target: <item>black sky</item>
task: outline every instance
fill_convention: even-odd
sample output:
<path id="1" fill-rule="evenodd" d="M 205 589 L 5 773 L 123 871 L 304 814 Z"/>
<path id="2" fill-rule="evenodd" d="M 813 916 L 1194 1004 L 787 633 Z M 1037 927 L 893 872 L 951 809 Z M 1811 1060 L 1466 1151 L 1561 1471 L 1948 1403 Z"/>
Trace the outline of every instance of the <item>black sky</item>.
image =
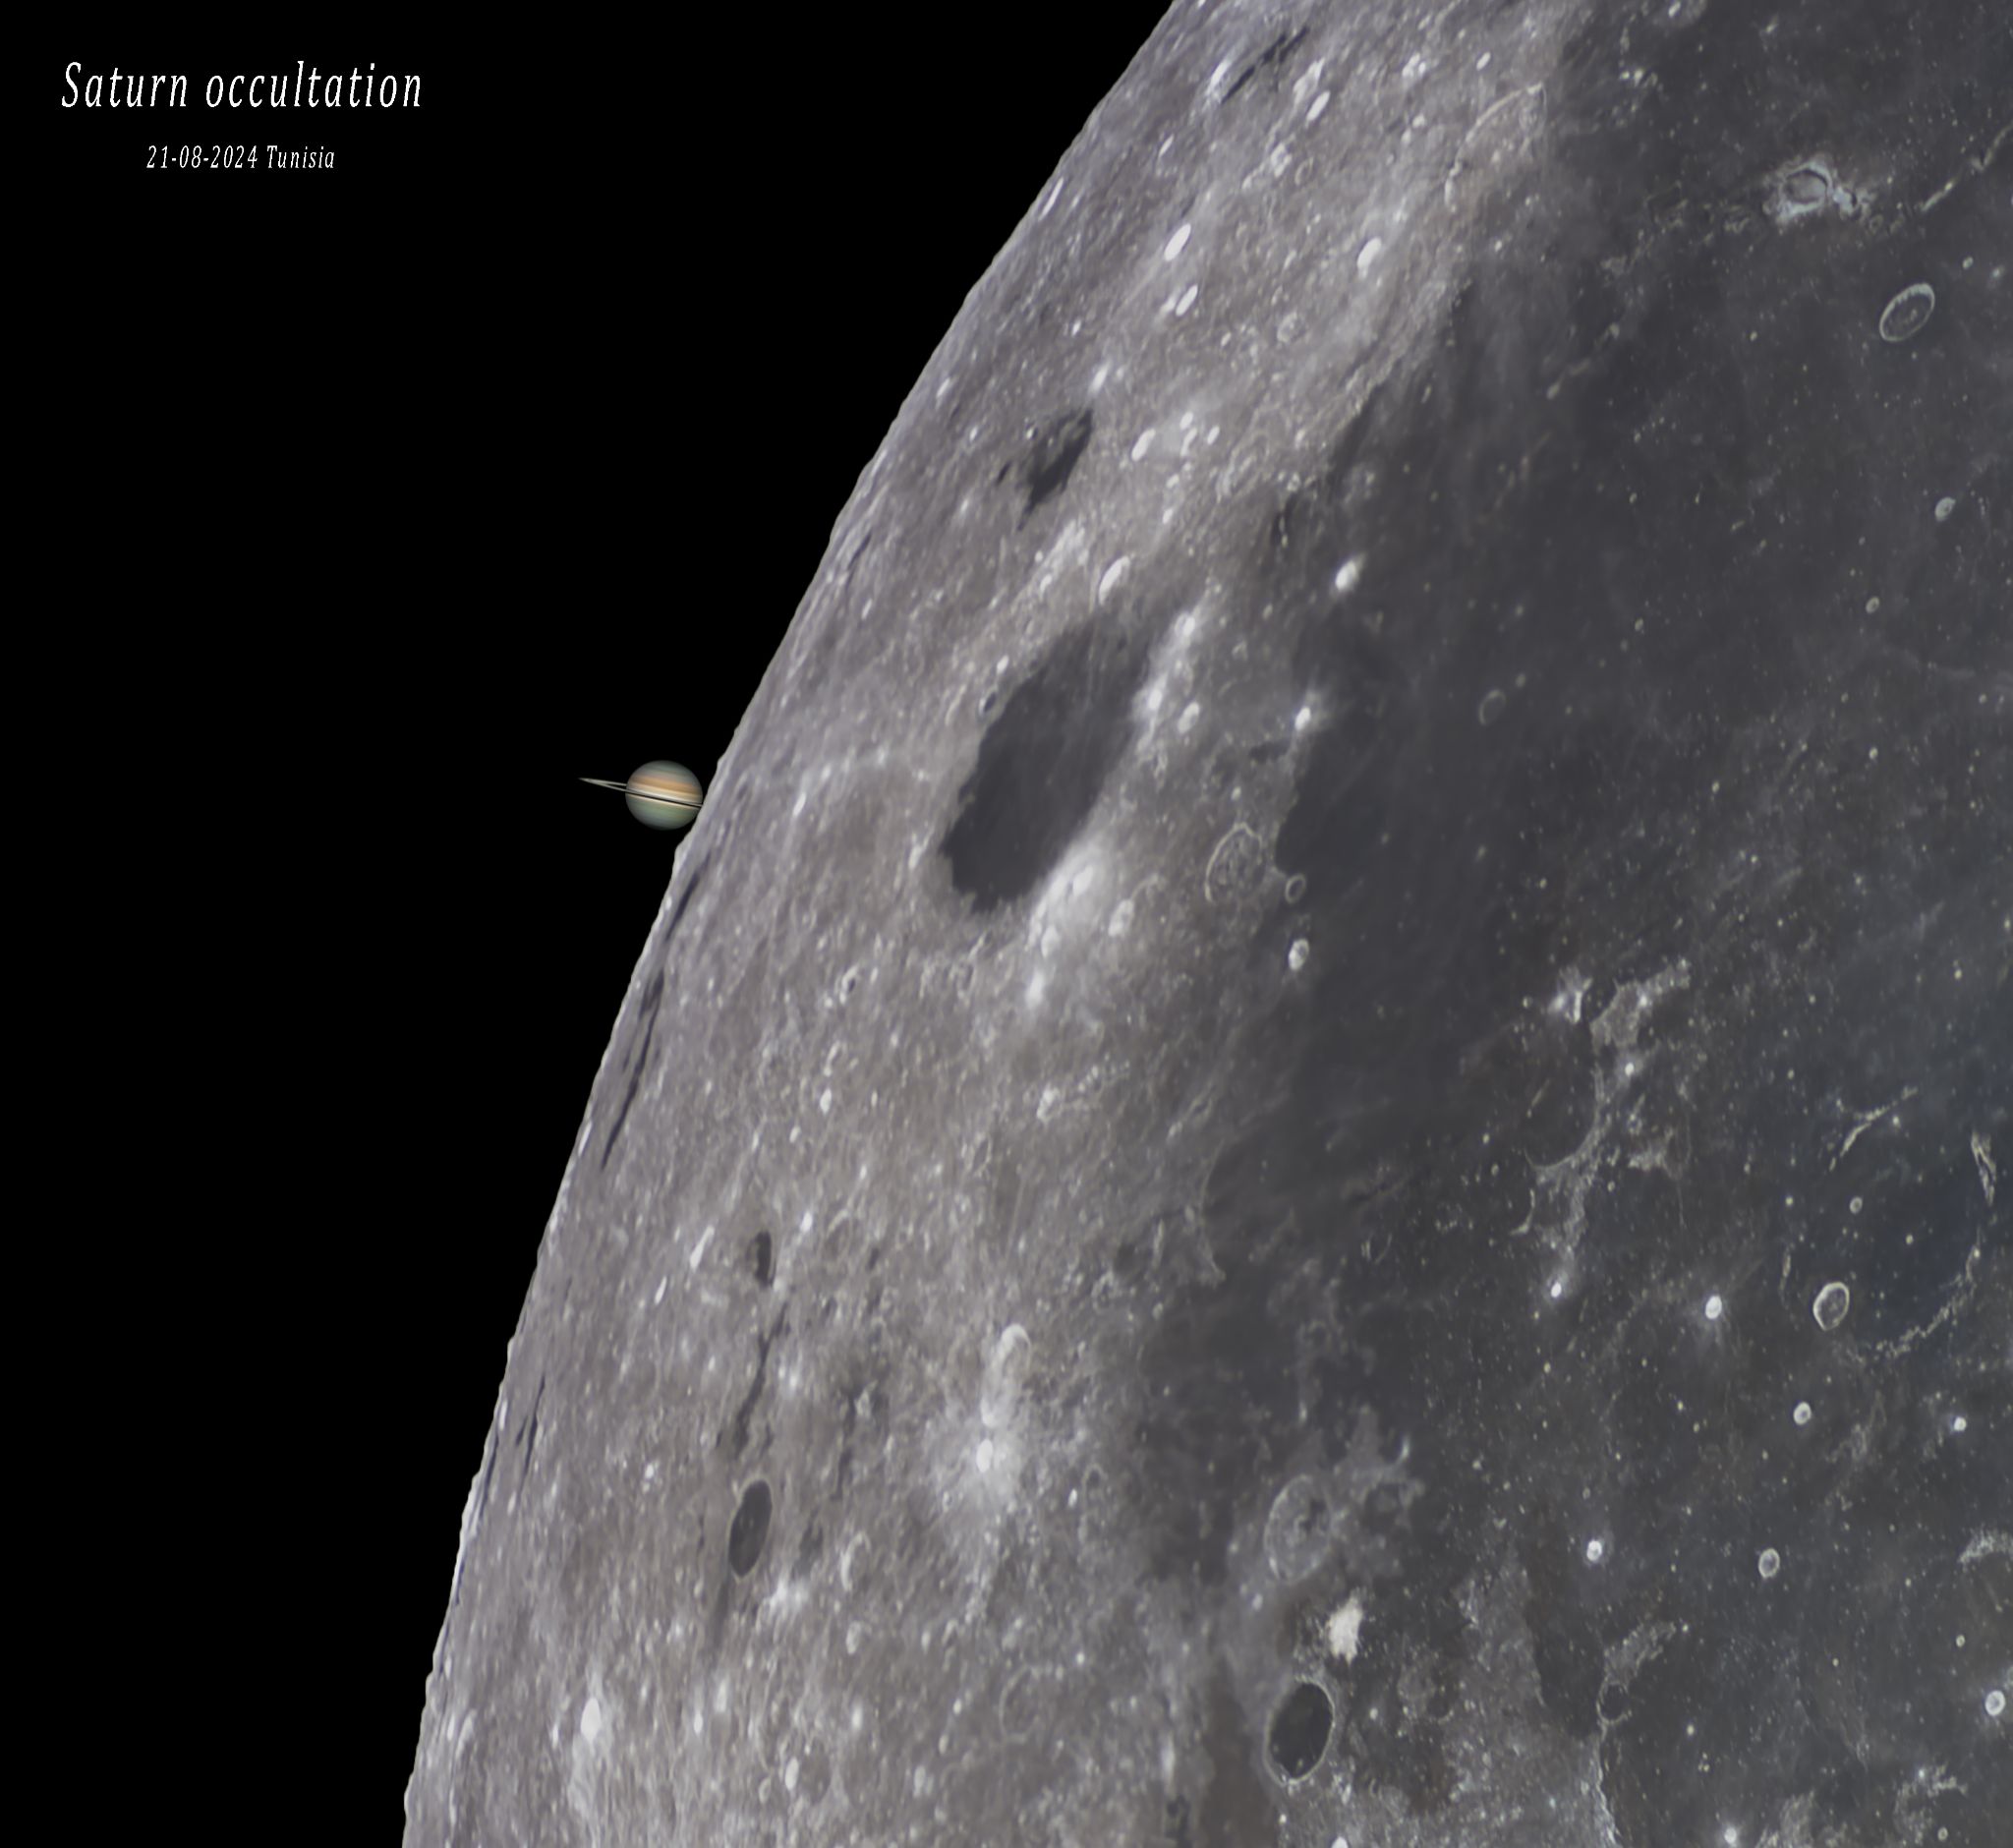
<path id="1" fill-rule="evenodd" d="M 144 1723 L 179 1738 L 198 1681 L 234 1680 L 266 1780 L 302 1789 L 330 1839 L 394 1840 L 466 1500 L 540 1242 L 604 1049 L 669 875 L 673 844 L 578 780 L 675 757 L 709 781 L 822 556 L 834 519 L 955 312 L 1155 23 L 1158 7 L 941 8 L 923 38 L 864 9 L 805 9 L 786 24 L 680 14 L 674 42 L 632 43 L 561 22 L 536 46 L 350 35 L 323 56 L 426 73 L 423 121 L 259 123 L 256 137 L 335 145 L 348 166 L 232 193 L 234 174 L 135 173 L 144 143 L 219 143 L 238 126 L 207 113 L 87 120 L 56 110 L 67 60 L 189 73 L 291 66 L 306 28 L 261 42 L 120 39 L 95 26 L 21 54 L 19 106 L 62 163 L 31 191 L 41 411 L 32 543 L 68 589 L 36 616 L 50 664 L 16 702 L 86 780 L 144 793 L 49 818 L 50 852 L 87 869 L 54 888 L 47 924 L 94 1028 L 69 1041 L 84 1094 L 149 1099 L 144 1116 L 77 1130 L 89 1170 L 144 1202 L 114 1242 L 125 1290 L 94 1349 L 104 1417 L 128 1435 L 118 1517 L 78 1424 L 45 1435 L 47 1476 L 86 1510 L 63 1571 L 142 1574 L 151 1627 L 126 1687 Z M 75 1300 L 102 1282 L 97 1246 L 56 1252 L 50 1294 Z M 110 1617 L 90 1659 L 130 1647 Z"/>
<path id="2" fill-rule="evenodd" d="M 262 513 L 237 553 L 175 494 L 180 529 L 154 549 L 179 587 L 216 585 L 218 607 L 160 598 L 144 660 L 80 668 L 102 691 L 100 750 L 164 754 L 180 783 L 206 791 L 176 828 L 141 821 L 126 873 L 168 908 L 153 1017 L 208 1128 L 212 1231 L 146 1264 L 202 1333 L 178 1358 L 186 1398 L 208 1409 L 178 1464 L 154 1460 L 162 1494 L 195 1521 L 184 1573 L 218 1613 L 176 1626 L 184 1649 L 269 1618 L 303 1719 L 351 1762 L 317 1804 L 357 1810 L 344 1841 L 394 1839 L 465 1501 L 560 1175 L 677 843 L 634 825 L 618 797 L 577 783 L 673 756 L 710 782 L 856 482 L 958 308 L 1158 17 L 1158 7 L 1035 5 L 1005 15 L 940 7 L 922 37 L 869 8 L 806 8 L 783 27 L 680 15 L 676 45 L 552 44 L 535 61 L 550 104 L 455 103 L 456 46 L 378 52 L 388 67 L 422 67 L 439 114 L 368 176 L 315 245 L 273 236 L 268 261 L 235 246 L 232 208 L 143 249 L 179 273 L 174 324 L 209 381 L 157 351 L 142 368 L 181 402 L 179 438 L 139 447 L 111 492 L 142 499 L 149 459 L 202 469 Z M 204 276 L 243 338 L 201 324 Z M 191 74 L 238 67 L 227 52 L 180 54 Z M 149 201 L 118 205 L 143 230 Z"/>

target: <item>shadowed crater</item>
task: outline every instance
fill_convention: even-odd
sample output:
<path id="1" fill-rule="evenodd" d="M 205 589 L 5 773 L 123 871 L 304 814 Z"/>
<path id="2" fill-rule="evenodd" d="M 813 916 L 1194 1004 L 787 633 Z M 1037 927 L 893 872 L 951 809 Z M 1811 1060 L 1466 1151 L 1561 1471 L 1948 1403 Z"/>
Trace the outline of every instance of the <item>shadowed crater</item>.
<path id="1" fill-rule="evenodd" d="M 1052 870 L 1093 809 L 1108 776 L 1130 742 L 1129 704 L 1142 676 L 1146 655 L 1137 640 L 1113 623 L 1090 622 L 1061 636 L 1012 695 L 981 740 L 976 767 L 959 791 L 960 811 L 942 842 L 954 888 L 984 911 L 1023 896 Z"/>
<path id="2" fill-rule="evenodd" d="M 1271 1761 L 1281 1776 L 1292 1782 L 1307 1775 L 1319 1762 L 1327 1747 L 1333 1723 L 1333 1707 L 1328 1694 L 1317 1684 L 1303 1681 L 1293 1690 L 1274 1714 L 1268 1734 L 1268 1748 Z"/>
<path id="3" fill-rule="evenodd" d="M 605 1139 L 600 1166 L 604 1170 L 638 1093 L 643 1078 L 648 1068 L 656 1021 L 661 1003 L 664 985 L 664 968 L 661 966 L 653 975 L 643 994 L 639 1011 L 641 1025 L 640 1036 L 634 1028 L 624 1062 L 628 1069 L 628 1081 L 621 1104 Z"/>
<path id="4" fill-rule="evenodd" d="M 1041 505 L 1063 493 L 1089 443 L 1094 428 L 1094 416 L 1087 407 L 1053 420 L 1032 433 L 1027 450 L 1018 467 L 1025 496 L 1022 523 Z"/>
<path id="5" fill-rule="evenodd" d="M 728 1562 L 736 1578 L 746 1578 L 758 1564 L 765 1548 L 772 1515 L 772 1492 L 766 1480 L 756 1479 L 744 1492 L 729 1529 L 728 1541 Z"/>
<path id="6" fill-rule="evenodd" d="M 665 929 L 664 936 L 666 942 L 677 929 L 686 911 L 697 893 L 708 869 L 708 863 L 703 861 L 695 866 L 673 909 Z"/>
<path id="7" fill-rule="evenodd" d="M 1234 97 L 1263 70 L 1273 73 L 1273 87 L 1276 91 L 1281 67 L 1308 36 L 1308 29 L 1303 27 L 1296 30 L 1280 32 L 1263 51 L 1235 78 L 1223 95 L 1225 103 Z"/>

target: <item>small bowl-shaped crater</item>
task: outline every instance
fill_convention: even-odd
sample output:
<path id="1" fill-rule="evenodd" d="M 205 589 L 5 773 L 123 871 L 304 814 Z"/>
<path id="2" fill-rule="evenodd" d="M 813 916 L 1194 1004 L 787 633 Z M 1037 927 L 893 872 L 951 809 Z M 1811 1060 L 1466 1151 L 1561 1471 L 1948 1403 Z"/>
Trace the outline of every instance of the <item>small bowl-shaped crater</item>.
<path id="1" fill-rule="evenodd" d="M 1274 1766 L 1282 1778 L 1290 1782 L 1305 1777 L 1320 1762 L 1332 1732 L 1334 1716 L 1332 1702 L 1326 1690 L 1312 1681 L 1297 1684 L 1275 1712 L 1268 1733 L 1268 1751 Z"/>
<path id="2" fill-rule="evenodd" d="M 760 1561 L 764 1551 L 771 1522 L 773 1502 L 770 1484 L 758 1478 L 744 1492 L 729 1529 L 727 1551 L 729 1565 L 737 1578 L 746 1578 Z"/>

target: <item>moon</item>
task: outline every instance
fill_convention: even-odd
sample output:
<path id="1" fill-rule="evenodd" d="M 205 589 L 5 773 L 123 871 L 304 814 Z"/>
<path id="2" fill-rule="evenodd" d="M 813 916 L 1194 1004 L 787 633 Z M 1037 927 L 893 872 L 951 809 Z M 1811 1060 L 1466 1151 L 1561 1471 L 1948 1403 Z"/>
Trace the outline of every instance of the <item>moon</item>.
<path id="1" fill-rule="evenodd" d="M 1876 1844 L 1988 1839 L 2013 1682 L 2013 1267 L 1997 1167 L 2013 1144 L 2013 211 L 2005 187 L 2013 42 L 1993 7 L 1544 0 L 1519 9 L 1337 1 L 1173 9 L 1035 199 L 897 412 L 681 847 L 565 1169 L 473 1477 L 406 1801 L 406 1842 L 1220 1844 Z"/>

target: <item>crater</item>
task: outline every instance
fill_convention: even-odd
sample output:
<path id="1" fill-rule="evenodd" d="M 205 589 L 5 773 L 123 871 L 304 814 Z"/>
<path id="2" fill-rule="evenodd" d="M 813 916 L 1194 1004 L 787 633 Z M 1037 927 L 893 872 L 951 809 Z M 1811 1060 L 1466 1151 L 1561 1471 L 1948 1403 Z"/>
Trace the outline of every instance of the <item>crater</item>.
<path id="1" fill-rule="evenodd" d="M 1026 499 L 1022 517 L 1023 521 L 1038 508 L 1064 491 L 1089 443 L 1095 426 L 1092 412 L 1087 407 L 1057 419 L 1030 433 L 1029 447 L 1020 467 Z"/>
<path id="2" fill-rule="evenodd" d="M 1936 298 L 1932 287 L 1927 282 L 1918 282 L 1901 291 L 1887 304 L 1879 318 L 1878 332 L 1881 339 L 1890 344 L 1901 344 L 1915 337 L 1928 322 L 1933 313 Z"/>
<path id="3" fill-rule="evenodd" d="M 986 911 L 1026 895 L 1051 871 L 1092 813 L 1108 778 L 1130 744 L 1130 703 L 1144 669 L 1144 652 L 1123 628 L 1108 621 L 1082 624 L 1061 637 L 1011 695 L 981 740 L 975 768 L 959 791 L 960 811 L 942 841 L 954 889 Z"/>
<path id="4" fill-rule="evenodd" d="M 1268 1755 L 1282 1778 L 1290 1782 L 1303 1778 L 1315 1768 L 1325 1752 L 1333 1728 L 1334 1708 L 1327 1691 L 1312 1681 L 1299 1683 L 1280 1705 L 1273 1718 L 1268 1733 Z"/>
<path id="5" fill-rule="evenodd" d="M 727 1550 L 729 1566 L 737 1578 L 745 1579 L 755 1569 L 765 1550 L 772 1515 L 772 1491 L 766 1480 L 756 1479 L 744 1491 L 729 1530 Z"/>
<path id="6" fill-rule="evenodd" d="M 1291 1584 L 1308 1576 L 1324 1561 L 1332 1545 L 1335 1514 L 1331 1498 L 1325 1487 L 1311 1475 L 1298 1475 L 1287 1484 L 1275 1499 L 1266 1524 L 1264 1543 L 1270 1569 L 1282 1583 Z"/>
<path id="7" fill-rule="evenodd" d="M 1215 845 L 1205 868 L 1204 887 L 1206 899 L 1213 904 L 1223 903 L 1253 891 L 1262 879 L 1266 862 L 1266 851 L 1257 834 L 1239 821 Z"/>

